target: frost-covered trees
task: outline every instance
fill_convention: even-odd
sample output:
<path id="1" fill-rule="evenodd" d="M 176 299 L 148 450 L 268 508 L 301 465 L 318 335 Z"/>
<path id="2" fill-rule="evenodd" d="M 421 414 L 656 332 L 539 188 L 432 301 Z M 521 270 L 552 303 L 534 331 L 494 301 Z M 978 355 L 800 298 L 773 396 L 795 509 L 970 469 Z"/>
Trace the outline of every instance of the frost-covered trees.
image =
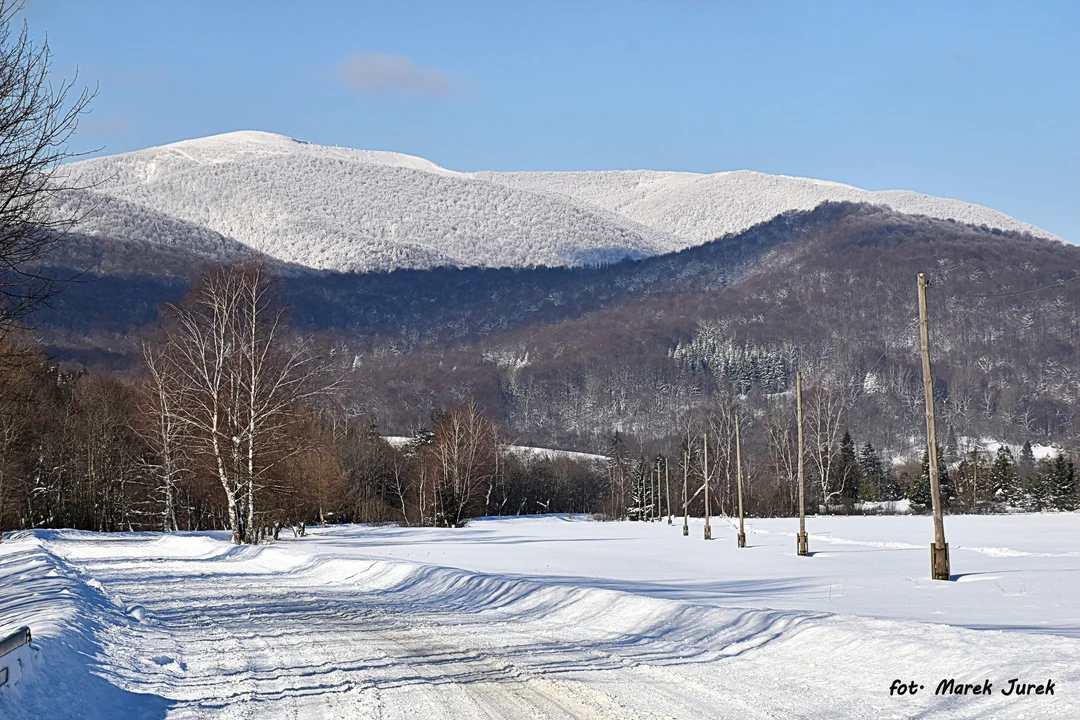
<path id="1" fill-rule="evenodd" d="M 297 143 L 289 138 L 261 133 L 236 133 L 181 143 L 179 148 L 154 148 L 124 155 L 88 160 L 73 167 L 71 173 L 104 181 L 93 196 L 117 201 L 98 205 L 86 228 L 98 234 L 113 232 L 123 239 L 192 245 L 198 252 L 227 252 L 227 244 L 214 248 L 215 234 L 279 260 L 314 268 L 353 272 L 443 266 L 525 267 L 539 265 L 579 265 L 645 256 L 677 248 L 677 239 L 613 214 L 544 194 L 534 193 L 429 166 L 434 172 L 367 153 Z M 153 224 L 169 231 L 158 240 L 150 229 Z M 258 134 L 268 141 L 253 150 L 250 140 Z"/>

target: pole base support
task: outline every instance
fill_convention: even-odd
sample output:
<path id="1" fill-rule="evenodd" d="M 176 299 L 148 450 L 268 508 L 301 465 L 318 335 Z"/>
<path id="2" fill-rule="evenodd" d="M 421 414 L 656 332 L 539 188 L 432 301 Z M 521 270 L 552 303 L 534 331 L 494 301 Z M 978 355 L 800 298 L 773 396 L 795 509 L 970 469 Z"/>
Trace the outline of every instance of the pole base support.
<path id="1" fill-rule="evenodd" d="M 951 581 L 949 551 L 949 546 L 947 542 L 943 547 L 938 547 L 936 542 L 931 544 L 932 578 L 936 580 L 942 580 Z"/>
<path id="2" fill-rule="evenodd" d="M 808 533 L 797 533 L 797 554 L 800 556 L 809 556 L 808 545 Z"/>
<path id="3" fill-rule="evenodd" d="M 745 533 L 738 533 L 738 548 L 746 548 L 746 538 Z"/>
<path id="4" fill-rule="evenodd" d="M 712 529 L 710 525 L 706 525 L 704 529 L 704 540 L 712 540 Z"/>
<path id="5" fill-rule="evenodd" d="M 688 526 L 684 525 L 682 529 L 682 533 L 684 537 L 689 535 L 689 530 Z"/>

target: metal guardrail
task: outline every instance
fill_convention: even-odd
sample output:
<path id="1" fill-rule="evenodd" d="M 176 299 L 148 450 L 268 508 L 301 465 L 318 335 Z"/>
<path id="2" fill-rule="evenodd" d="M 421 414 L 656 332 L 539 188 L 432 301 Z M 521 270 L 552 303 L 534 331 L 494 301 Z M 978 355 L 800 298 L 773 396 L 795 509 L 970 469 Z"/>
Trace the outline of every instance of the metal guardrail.
<path id="1" fill-rule="evenodd" d="M 29 627 L 25 626 L 20 628 L 15 632 L 0 640 L 0 657 L 7 655 L 25 644 L 31 644 L 31 632 Z"/>
<path id="2" fill-rule="evenodd" d="M 31 632 L 29 627 L 24 626 L 0 641 L 0 688 L 8 685 L 9 681 L 18 682 L 22 674 L 22 657 L 15 657 L 15 663 L 5 662 L 6 656 L 25 646 L 31 646 Z M 14 668 L 14 676 L 11 675 Z"/>

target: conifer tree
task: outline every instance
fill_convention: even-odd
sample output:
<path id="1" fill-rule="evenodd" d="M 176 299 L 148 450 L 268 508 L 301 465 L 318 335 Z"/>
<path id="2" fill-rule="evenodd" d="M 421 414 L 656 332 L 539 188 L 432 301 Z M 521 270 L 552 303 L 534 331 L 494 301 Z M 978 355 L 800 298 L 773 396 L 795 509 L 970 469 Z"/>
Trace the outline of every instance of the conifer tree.
<path id="1" fill-rule="evenodd" d="M 1053 460 L 1048 459 L 1041 462 L 1025 475 L 1020 471 L 1020 484 L 1022 491 L 1021 507 L 1030 511 L 1040 512 L 1052 507 L 1052 499 L 1055 476 Z M 1022 463 L 1018 465 L 1018 470 L 1023 467 Z M 1020 457 L 1023 458 L 1023 451 Z"/>
<path id="2" fill-rule="evenodd" d="M 995 497 L 1000 501 L 1011 507 L 1018 507 L 1022 499 L 1023 491 L 1020 485 L 1019 475 L 1012 451 L 1009 447 L 1003 444 L 999 447 L 996 459 L 991 467 L 989 480 Z"/>
<path id="3" fill-rule="evenodd" d="M 861 450 L 859 459 L 861 478 L 859 499 L 865 501 L 895 501 L 903 498 L 903 492 L 892 469 L 884 460 L 871 443 L 867 442 Z"/>
<path id="4" fill-rule="evenodd" d="M 988 487 L 992 493 L 992 481 L 989 470 L 983 463 L 977 447 L 973 447 L 970 451 L 965 454 L 959 465 L 954 482 L 954 490 L 961 501 L 964 512 L 976 512 L 978 502 L 982 501 L 988 494 Z"/>
<path id="5" fill-rule="evenodd" d="M 954 426 L 949 426 L 944 456 L 946 461 L 951 464 L 958 462 L 960 459 L 959 454 L 958 443 Z"/>
<path id="6" fill-rule="evenodd" d="M 880 494 L 882 488 L 883 472 L 882 461 L 870 442 L 867 442 L 861 450 L 859 456 L 861 479 L 858 496 L 860 501 L 874 501 L 881 500 Z"/>
<path id="7" fill-rule="evenodd" d="M 1026 440 L 1021 450 L 1017 464 L 1017 472 L 1022 486 L 1025 486 L 1032 482 L 1036 472 L 1036 465 L 1031 442 Z"/>
<path id="8" fill-rule="evenodd" d="M 932 504 L 932 500 L 931 489 L 929 479 L 929 459 L 928 450 L 924 450 L 921 462 L 921 470 L 920 474 L 913 485 L 909 490 L 908 499 L 917 510 L 925 510 L 931 508 Z"/>
<path id="9" fill-rule="evenodd" d="M 917 509 L 928 511 L 933 507 L 929 469 L 929 452 L 924 450 L 921 467 L 921 471 L 908 498 Z M 937 455 L 939 493 L 943 508 L 949 508 L 951 500 L 955 498 L 946 464 L 943 458 L 942 449 L 940 445 L 936 447 Z"/>
<path id="10" fill-rule="evenodd" d="M 1053 508 L 1064 511 L 1072 511 L 1077 509 L 1077 486 L 1074 466 L 1071 460 L 1067 460 L 1064 455 L 1059 455 L 1047 463 L 1050 467 L 1049 504 Z"/>
<path id="11" fill-rule="evenodd" d="M 840 456 L 837 474 L 841 485 L 840 499 L 845 506 L 849 508 L 859 500 L 860 493 L 859 489 L 863 481 L 861 469 L 856 454 L 855 446 L 849 431 L 845 431 L 840 444 Z"/>

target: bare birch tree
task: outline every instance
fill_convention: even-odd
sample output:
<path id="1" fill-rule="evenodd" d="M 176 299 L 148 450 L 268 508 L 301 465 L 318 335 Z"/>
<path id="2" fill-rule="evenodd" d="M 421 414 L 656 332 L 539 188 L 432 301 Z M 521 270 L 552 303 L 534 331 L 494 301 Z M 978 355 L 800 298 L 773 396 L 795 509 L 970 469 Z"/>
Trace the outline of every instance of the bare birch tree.
<path id="1" fill-rule="evenodd" d="M 797 506 L 797 454 L 796 431 L 794 425 L 794 411 L 789 400 L 785 398 L 770 403 L 765 412 L 763 422 L 771 469 L 776 482 L 775 491 L 776 498 L 783 498 L 784 507 L 776 509 L 782 512 L 790 512 Z"/>
<path id="2" fill-rule="evenodd" d="M 807 453 L 817 472 L 821 505 L 827 510 L 830 500 L 843 494 L 846 478 L 838 477 L 836 471 L 839 464 L 839 444 L 844 431 L 847 413 L 854 403 L 859 391 L 859 384 L 853 379 L 821 380 L 815 383 L 809 395 L 805 416 L 808 438 Z"/>
<path id="3" fill-rule="evenodd" d="M 490 421 L 485 418 L 476 401 L 471 398 L 465 406 L 450 410 L 436 426 L 434 443 L 430 446 L 438 468 L 438 480 L 435 490 L 437 512 L 436 523 L 448 527 L 461 527 L 479 505 L 488 479 L 493 472 L 497 450 Z"/>
<path id="4" fill-rule="evenodd" d="M 154 492 L 160 501 L 161 529 L 166 532 L 179 529 L 176 513 L 178 488 L 185 477 L 191 474 L 185 444 L 185 425 L 179 413 L 177 392 L 179 385 L 175 364 L 170 363 L 149 342 L 142 345 L 143 359 L 149 376 L 144 385 L 141 406 L 143 421 L 139 434 L 149 447 L 154 459 L 148 468 Z"/>
<path id="5" fill-rule="evenodd" d="M 256 524 L 257 497 L 263 477 L 280 461 L 303 449 L 290 442 L 289 427 L 298 420 L 297 405 L 329 390 L 333 383 L 326 378 L 327 364 L 315 354 L 309 342 L 285 336 L 284 309 L 274 300 L 274 283 L 260 266 L 239 269 L 219 268 L 202 277 L 185 303 L 168 306 L 164 357 L 172 364 L 168 375 L 176 378 L 176 417 L 185 425 L 195 451 L 208 456 L 226 497 L 233 543 L 257 543 L 261 529 Z"/>

